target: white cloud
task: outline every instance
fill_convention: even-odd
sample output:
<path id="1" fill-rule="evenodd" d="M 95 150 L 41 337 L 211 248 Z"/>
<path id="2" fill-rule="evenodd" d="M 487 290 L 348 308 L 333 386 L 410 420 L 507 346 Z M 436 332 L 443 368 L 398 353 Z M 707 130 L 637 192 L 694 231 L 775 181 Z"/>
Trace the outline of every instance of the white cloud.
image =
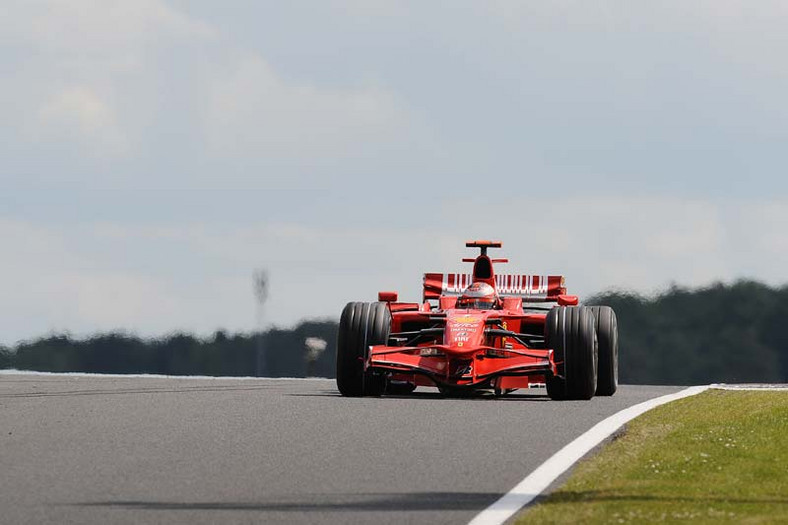
<path id="1" fill-rule="evenodd" d="M 80 143 L 84 151 L 89 155 L 119 156 L 128 152 L 129 144 L 118 124 L 114 108 L 95 92 L 86 86 L 72 86 L 53 94 L 49 100 L 45 101 L 38 113 L 38 118 L 33 133 L 39 134 L 38 140 L 45 139 L 68 143 L 72 141 Z"/>
<path id="2" fill-rule="evenodd" d="M 21 2 L 15 6 L 15 17 L 5 18 L 9 26 L 16 21 L 16 28 L 8 28 L 21 39 L 31 42 L 42 52 L 67 58 L 67 65 L 74 64 L 73 60 L 82 57 L 92 60 L 103 60 L 103 65 L 108 65 L 118 58 L 125 59 L 131 57 L 131 63 L 138 63 L 145 59 L 145 53 L 150 50 L 150 45 L 167 45 L 171 39 L 209 38 L 216 36 L 216 32 L 209 24 L 189 17 L 173 9 L 161 0 L 136 0 L 132 2 L 95 0 L 46 0 L 30 6 L 31 2 Z M 19 24 L 22 19 L 29 23 Z"/>
<path id="3" fill-rule="evenodd" d="M 168 289 L 168 283 L 164 280 L 153 279 L 144 275 L 124 273 L 103 268 L 95 272 L 85 272 L 65 271 L 56 275 L 51 274 L 36 282 L 31 288 L 34 294 L 57 304 L 60 318 L 52 324 L 60 328 L 80 327 L 87 321 L 98 329 L 111 329 L 116 326 L 131 330 L 140 329 L 148 331 L 152 328 L 164 331 L 176 328 L 183 322 L 182 311 L 186 304 L 185 300 Z"/>
<path id="4" fill-rule="evenodd" d="M 210 26 L 175 11 L 159 0 L 140 0 L 132 2 L 107 2 L 99 0 L 46 0 L 39 2 L 12 2 L 4 11 L 0 27 L 7 50 L 4 58 L 20 67 L 9 67 L 0 86 L 0 98 L 6 101 L 0 110 L 5 126 L 18 132 L 12 139 L 21 142 L 27 141 L 47 155 L 37 155 L 45 158 L 60 150 L 72 151 L 85 159 L 137 155 L 145 133 L 145 115 L 155 114 L 158 104 L 145 85 L 156 79 L 148 71 L 161 52 L 180 43 L 208 41 L 215 35 Z"/>
<path id="5" fill-rule="evenodd" d="M 83 235 L 89 234 L 89 230 L 67 230 L 56 226 L 44 227 L 26 222 L 4 219 L 0 221 L 0 236 L 3 240 L 6 256 L 0 258 L 0 268 L 3 298 L 0 302 L 0 325 L 3 335 L 0 339 L 5 343 L 54 331 L 72 331 L 78 333 L 118 328 L 164 332 L 193 322 L 195 312 L 188 313 L 189 321 L 184 316 L 188 306 L 182 297 L 173 291 L 166 279 L 130 269 L 119 269 L 118 261 L 103 261 L 96 257 L 91 244 L 96 239 L 89 236 L 86 244 Z"/>
<path id="6" fill-rule="evenodd" d="M 672 67 L 687 77 L 674 79 L 678 85 L 687 85 L 687 80 L 702 81 L 708 75 L 709 64 L 700 62 L 703 57 L 711 61 L 720 60 L 728 66 L 733 84 L 744 83 L 754 77 L 788 80 L 788 71 L 776 57 L 788 51 L 788 42 L 783 35 L 784 20 L 788 14 L 788 4 L 780 0 L 765 0 L 754 3 L 744 0 L 698 0 L 691 2 L 671 0 L 654 3 L 620 2 L 590 3 L 577 0 L 564 0 L 541 4 L 508 0 L 490 0 L 477 7 L 497 18 L 522 38 L 527 39 L 532 31 L 547 31 L 559 34 L 567 30 L 575 32 L 595 49 L 610 43 L 616 46 L 629 43 L 628 49 L 609 50 L 616 53 L 606 57 L 588 56 L 588 50 L 577 48 L 578 40 L 569 37 L 565 42 L 574 48 L 579 61 L 608 61 L 627 62 L 620 65 L 639 75 L 649 75 L 649 69 Z"/>
<path id="7" fill-rule="evenodd" d="M 252 271 L 264 267 L 270 274 L 270 296 L 265 308 L 265 322 L 288 325 L 309 317 L 337 317 L 346 301 L 375 299 L 377 290 L 398 289 L 402 300 L 420 300 L 421 273 L 429 271 L 460 271 L 468 266 L 459 261 L 473 252 L 463 247 L 468 238 L 497 238 L 505 241 L 501 254 L 512 261 L 498 271 L 564 274 L 571 292 L 584 296 L 610 288 L 629 289 L 651 294 L 673 282 L 690 287 L 754 276 L 772 285 L 785 284 L 783 268 L 788 264 L 788 245 L 781 234 L 788 228 L 788 202 L 777 200 L 719 205 L 705 201 L 664 198 L 589 197 L 568 200 L 558 208 L 547 201 L 519 209 L 512 203 L 502 203 L 496 213 L 447 226 L 425 226 L 419 229 L 373 228 L 362 224 L 340 228 L 279 223 L 236 227 L 201 224 L 141 227 L 116 224 L 85 225 L 75 229 L 45 227 L 9 220 L 0 222 L 0 233 L 11 247 L 0 261 L 0 283 L 5 295 L 0 312 L 0 331 L 3 343 L 40 334 L 55 327 L 79 333 L 124 328 L 150 336 L 181 328 L 205 335 L 218 328 L 249 331 L 255 327 L 255 301 L 252 286 Z"/>
<path id="8" fill-rule="evenodd" d="M 208 86 L 208 98 L 203 121 L 213 153 L 232 156 L 240 153 L 274 160 L 309 157 L 326 158 L 346 157 L 375 143 L 381 143 L 405 136 L 408 125 L 407 111 L 396 100 L 393 94 L 375 86 L 341 88 L 319 88 L 313 85 L 285 80 L 259 55 L 246 55 L 236 59 L 228 70 L 214 72 Z"/>
<path id="9" fill-rule="evenodd" d="M 733 279 L 739 274 L 737 252 L 728 233 L 729 227 L 725 212 L 719 205 L 706 201 L 665 197 L 639 197 L 622 195 L 577 197 L 565 199 L 560 203 L 540 203 L 528 206 L 528 213 L 517 213 L 517 203 L 507 201 L 500 203 L 502 228 L 495 235 L 518 240 L 516 244 L 507 242 L 513 261 L 526 261 L 526 267 L 538 272 L 563 273 L 571 287 L 583 294 L 619 287 L 647 291 L 658 289 L 673 280 L 687 285 L 700 285 L 716 279 Z M 739 242 L 749 242 L 743 238 Z"/>
<path id="10" fill-rule="evenodd" d="M 412 113 L 393 92 L 372 80 L 330 85 L 306 79 L 290 79 L 270 65 L 262 50 L 243 48 L 210 24 L 175 9 L 160 0 L 125 2 L 47 0 L 33 6 L 23 2 L 14 4 L 0 27 L 10 30 L 4 39 L 24 53 L 24 67 L 15 69 L 0 85 L 0 99 L 16 101 L 0 110 L 0 118 L 18 131 L 13 140 L 27 140 L 34 148 L 51 152 L 77 152 L 68 158 L 142 160 L 158 152 L 164 142 L 171 145 L 167 152 L 187 153 L 197 163 L 219 162 L 230 168 L 219 172 L 212 170 L 167 173 L 167 179 L 225 181 L 234 178 L 246 181 L 251 177 L 246 166 L 285 163 L 292 168 L 280 177 L 307 177 L 310 170 L 297 168 L 340 159 L 375 158 L 393 148 L 403 149 L 418 134 Z M 158 179 L 158 174 L 141 171 L 137 179 Z"/>

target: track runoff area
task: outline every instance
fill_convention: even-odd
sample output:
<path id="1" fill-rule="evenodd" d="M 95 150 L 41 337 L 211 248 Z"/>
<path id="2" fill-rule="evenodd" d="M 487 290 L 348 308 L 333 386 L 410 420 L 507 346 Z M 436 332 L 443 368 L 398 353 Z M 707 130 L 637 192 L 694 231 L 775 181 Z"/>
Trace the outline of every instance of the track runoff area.
<path id="1" fill-rule="evenodd" d="M 588 453 L 628 422 L 652 409 L 670 402 L 699 394 L 710 389 L 764 391 L 788 391 L 788 385 L 748 384 L 733 385 L 721 384 L 692 386 L 676 393 L 663 396 L 646 401 L 623 410 L 603 420 L 560 450 L 526 477 L 506 494 L 471 520 L 470 525 L 497 525 L 505 522 L 549 487 L 554 481 Z"/>

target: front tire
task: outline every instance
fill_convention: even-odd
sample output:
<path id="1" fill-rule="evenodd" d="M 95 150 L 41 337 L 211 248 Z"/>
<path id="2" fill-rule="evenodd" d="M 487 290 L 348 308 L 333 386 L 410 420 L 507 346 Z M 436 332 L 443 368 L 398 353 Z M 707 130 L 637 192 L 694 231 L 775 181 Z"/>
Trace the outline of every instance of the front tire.
<path id="1" fill-rule="evenodd" d="M 595 396 L 611 396 L 616 392 L 618 383 L 618 333 L 616 313 L 610 306 L 589 306 L 595 318 L 598 343 L 598 382 Z"/>
<path id="2" fill-rule="evenodd" d="M 574 307 L 559 306 L 551 309 L 546 318 L 545 333 L 548 348 L 554 349 L 554 358 L 557 364 L 558 375 L 546 377 L 547 392 L 551 399 L 558 400 L 574 399 L 579 400 L 591 399 L 597 388 L 597 342 L 595 328 L 595 319 L 590 309 L 582 306 Z"/>
<path id="3" fill-rule="evenodd" d="M 342 395 L 351 397 L 370 396 L 380 396 L 385 388 L 385 376 L 373 370 L 364 370 L 365 364 L 369 356 L 369 347 L 387 343 L 391 324 L 391 315 L 386 303 L 382 302 L 369 303 L 361 302 L 352 302 L 347 304 L 342 313 L 339 326 L 337 345 L 336 374 L 337 387 Z"/>

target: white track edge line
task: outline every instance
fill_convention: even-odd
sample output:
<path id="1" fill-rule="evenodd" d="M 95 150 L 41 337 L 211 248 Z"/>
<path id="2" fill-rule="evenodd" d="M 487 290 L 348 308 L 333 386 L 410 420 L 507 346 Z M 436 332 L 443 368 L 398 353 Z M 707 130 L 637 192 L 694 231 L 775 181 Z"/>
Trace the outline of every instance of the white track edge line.
<path id="1" fill-rule="evenodd" d="M 680 399 L 698 394 L 708 389 L 708 385 L 690 387 L 676 393 L 663 396 L 646 401 L 622 410 L 600 422 L 553 455 L 502 497 L 480 513 L 470 521 L 468 525 L 498 525 L 503 523 L 535 498 L 563 473 L 595 447 L 632 419 L 658 406 Z"/>

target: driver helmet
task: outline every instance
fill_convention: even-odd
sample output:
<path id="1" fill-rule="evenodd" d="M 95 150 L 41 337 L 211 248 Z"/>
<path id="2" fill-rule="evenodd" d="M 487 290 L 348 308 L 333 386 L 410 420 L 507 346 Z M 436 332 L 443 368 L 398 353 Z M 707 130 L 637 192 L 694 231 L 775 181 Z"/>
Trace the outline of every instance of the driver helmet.
<path id="1" fill-rule="evenodd" d="M 489 284 L 482 282 L 474 282 L 465 290 L 456 303 L 456 308 L 479 309 L 491 309 L 497 307 L 499 303 L 499 298 L 494 288 Z"/>

